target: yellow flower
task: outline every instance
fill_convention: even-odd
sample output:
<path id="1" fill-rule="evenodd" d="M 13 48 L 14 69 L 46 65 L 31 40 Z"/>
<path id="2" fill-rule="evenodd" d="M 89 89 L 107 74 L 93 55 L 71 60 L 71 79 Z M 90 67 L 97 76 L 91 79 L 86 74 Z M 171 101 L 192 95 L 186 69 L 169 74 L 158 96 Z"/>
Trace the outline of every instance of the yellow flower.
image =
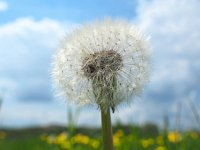
<path id="1" fill-rule="evenodd" d="M 124 136 L 124 135 L 123 131 L 119 129 L 113 136 L 113 141 L 115 146 L 119 146 L 120 144 L 120 138 Z"/>
<path id="2" fill-rule="evenodd" d="M 82 143 L 84 144 L 88 144 L 89 142 L 89 137 L 85 136 L 83 137 L 82 138 Z"/>
<path id="3" fill-rule="evenodd" d="M 100 144 L 101 143 L 97 140 L 91 139 L 90 142 L 91 147 L 95 149 L 99 148 Z"/>
<path id="4" fill-rule="evenodd" d="M 67 133 L 65 132 L 63 132 L 59 134 L 56 138 L 56 142 L 57 144 L 61 144 L 65 142 L 67 139 Z"/>
<path id="5" fill-rule="evenodd" d="M 115 136 L 113 136 L 113 142 L 115 146 L 119 146 L 120 145 L 120 141 L 119 137 Z"/>
<path id="6" fill-rule="evenodd" d="M 142 139 L 141 142 L 142 146 L 145 148 L 146 148 L 154 144 L 154 139 L 150 138 L 146 139 Z"/>
<path id="7" fill-rule="evenodd" d="M 171 131 L 168 135 L 168 140 L 173 143 L 175 143 L 180 142 L 182 138 L 180 133 L 176 131 L 172 132 Z"/>
<path id="8" fill-rule="evenodd" d="M 122 130 L 118 130 L 114 135 L 114 136 L 119 137 L 119 138 L 123 136 L 124 134 Z"/>
<path id="9" fill-rule="evenodd" d="M 159 146 L 154 150 L 167 150 L 167 148 L 163 146 Z"/>
<path id="10" fill-rule="evenodd" d="M 199 137 L 197 133 L 193 131 L 193 132 L 190 133 L 190 137 L 195 140 L 199 138 L 197 137 Z"/>
<path id="11" fill-rule="evenodd" d="M 75 143 L 86 144 L 84 145 L 88 144 L 90 139 L 88 138 L 90 137 L 80 134 L 78 134 L 73 137 L 73 142 Z"/>

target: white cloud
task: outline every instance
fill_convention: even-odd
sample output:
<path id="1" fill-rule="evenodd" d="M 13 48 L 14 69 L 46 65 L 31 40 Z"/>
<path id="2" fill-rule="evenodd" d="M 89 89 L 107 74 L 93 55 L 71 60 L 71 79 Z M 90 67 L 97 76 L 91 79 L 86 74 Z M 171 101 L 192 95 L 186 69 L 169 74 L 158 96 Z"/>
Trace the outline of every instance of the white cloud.
<path id="1" fill-rule="evenodd" d="M 181 2 L 177 0 L 173 0 L 161 1 L 163 0 L 151 1 L 141 0 L 141 7 L 138 8 L 138 13 L 139 15 L 138 20 L 140 24 L 148 33 L 152 34 L 152 39 L 157 39 L 161 38 L 161 42 L 153 43 L 153 46 L 165 48 L 155 51 L 158 53 L 166 53 L 179 54 L 183 52 L 192 55 L 196 52 L 199 47 L 199 42 L 195 41 L 200 37 L 200 22 L 198 19 L 200 12 L 199 7 L 200 1 L 196 0 L 191 0 L 190 2 L 187 0 L 182 0 Z M 166 47 L 162 46 L 164 43 Z"/>
<path id="2" fill-rule="evenodd" d="M 4 1 L 0 1 L 0 11 L 6 11 L 8 8 L 8 4 Z"/>
<path id="3" fill-rule="evenodd" d="M 17 120 L 18 123 L 13 125 L 42 124 L 46 124 L 50 122 L 58 122 L 58 119 L 62 124 L 63 120 L 62 121 L 59 116 L 65 115 L 65 111 L 62 112 L 61 109 L 64 110 L 64 107 L 52 106 L 47 101 L 46 104 L 39 103 L 31 104 L 24 101 L 34 100 L 40 101 L 52 99 L 51 83 L 50 76 L 50 70 L 52 55 L 54 51 L 59 45 L 59 40 L 63 37 L 66 32 L 70 30 L 70 26 L 66 23 L 62 22 L 62 23 L 55 20 L 47 19 L 36 21 L 30 18 L 21 18 L 6 24 L 0 25 L 0 57 L 1 55 L 0 64 L 0 90 L 2 89 L 6 92 L 4 102 L 3 102 L 1 114 L 4 121 L 3 122 L 4 125 L 8 125 L 15 122 Z M 53 118 L 46 118 L 48 113 Z M 34 118 L 32 123 L 32 120 L 27 118 Z M 23 98 L 24 102 L 20 102 Z"/>
<path id="4" fill-rule="evenodd" d="M 151 85 L 152 86 L 148 89 L 147 93 L 154 96 L 153 98 L 149 97 L 146 97 L 145 100 L 152 101 L 151 111 L 146 114 L 146 118 L 151 117 L 155 109 L 155 104 L 156 102 L 157 113 L 159 113 L 159 110 L 164 110 L 170 113 L 174 113 L 174 105 L 178 105 L 178 101 L 182 101 L 183 105 L 186 105 L 185 98 L 193 91 L 198 92 L 200 80 L 199 81 L 200 63 L 200 41 L 199 43 L 200 35 L 200 20 L 198 19 L 200 14 L 200 8 L 199 10 L 200 1 L 196 0 L 190 0 L 192 1 L 184 0 L 181 1 L 177 0 L 169 0 L 165 1 L 161 0 L 140 0 L 138 10 L 138 16 L 135 21 L 141 26 L 146 33 L 150 34 L 151 38 L 151 42 L 153 51 L 153 69 L 154 67 Z M 145 114 L 146 109 L 143 111 L 141 106 L 141 110 L 138 111 Z M 185 115 L 192 112 L 185 111 Z M 155 102 L 155 98 L 159 100 Z M 161 109 L 157 108 L 161 106 Z"/>
<path id="5" fill-rule="evenodd" d="M 50 66 L 52 54 L 54 50 L 58 45 L 60 39 L 63 35 L 68 27 L 65 23 L 60 23 L 56 21 L 48 19 L 44 19 L 40 21 L 35 21 L 29 18 L 22 18 L 13 22 L 6 24 L 0 26 L 0 57 L 1 55 L 0 64 L 0 78 L 5 79 L 9 84 L 8 80 L 13 83 L 13 80 L 15 83 L 15 89 L 11 89 L 14 87 L 5 87 L 9 90 L 15 90 L 15 96 L 21 92 L 22 96 L 24 93 L 28 94 L 26 89 L 32 88 L 33 91 L 41 91 L 42 94 L 41 89 L 36 89 L 39 87 L 48 88 L 45 90 L 50 90 L 49 75 Z M 0 88 L 5 88 L 2 84 Z"/>
<path id="6" fill-rule="evenodd" d="M 34 102 L 23 103 L 14 101 L 14 102 L 5 101 L 3 104 L 4 107 L 2 107 L 1 114 L 1 126 L 10 127 L 20 127 L 24 126 L 43 125 L 49 125 L 50 123 L 55 124 L 57 123 L 65 125 L 67 121 L 66 112 L 66 105 L 62 105 L 55 101 L 53 102 L 36 103 Z"/>
<path id="7" fill-rule="evenodd" d="M 153 57 L 155 58 L 154 67 L 154 80 L 157 80 L 157 82 L 174 82 L 175 85 L 179 81 L 184 82 L 191 81 L 192 83 L 192 79 L 197 78 L 196 73 L 200 71 L 199 69 L 200 42 L 199 44 L 200 34 L 200 20 L 198 19 L 200 14 L 200 10 L 198 6 L 200 5 L 200 1 L 196 0 L 190 0 L 192 1 L 184 0 L 180 1 L 176 0 L 171 0 L 165 1 L 159 0 L 149 1 L 141 0 L 140 3 L 141 4 L 138 10 L 138 21 L 145 31 L 151 35 L 151 39 L 153 52 Z"/>

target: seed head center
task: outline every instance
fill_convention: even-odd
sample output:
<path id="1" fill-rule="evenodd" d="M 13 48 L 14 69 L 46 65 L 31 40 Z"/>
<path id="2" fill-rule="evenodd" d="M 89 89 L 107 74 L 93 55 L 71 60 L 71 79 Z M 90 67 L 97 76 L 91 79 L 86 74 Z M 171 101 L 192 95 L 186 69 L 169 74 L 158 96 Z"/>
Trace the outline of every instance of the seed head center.
<path id="1" fill-rule="evenodd" d="M 84 75 L 90 79 L 91 78 L 98 77 L 102 77 L 106 76 L 110 74 L 115 74 L 122 66 L 122 58 L 120 54 L 113 50 L 107 50 L 109 51 L 104 51 L 96 52 L 92 54 L 91 54 L 83 60 L 83 64 L 82 69 L 84 73 Z"/>

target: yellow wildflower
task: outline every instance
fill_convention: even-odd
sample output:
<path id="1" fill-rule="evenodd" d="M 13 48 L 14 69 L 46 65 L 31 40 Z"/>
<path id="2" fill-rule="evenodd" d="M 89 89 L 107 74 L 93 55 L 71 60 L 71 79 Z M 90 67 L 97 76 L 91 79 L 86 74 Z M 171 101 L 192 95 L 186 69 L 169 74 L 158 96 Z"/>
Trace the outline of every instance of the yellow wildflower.
<path id="1" fill-rule="evenodd" d="M 91 139 L 90 142 L 91 147 L 95 149 L 99 148 L 100 144 L 101 143 L 97 140 Z"/>
<path id="2" fill-rule="evenodd" d="M 142 146 L 145 148 L 146 148 L 154 144 L 154 139 L 150 138 L 146 139 L 142 139 L 141 142 Z"/>
<path id="3" fill-rule="evenodd" d="M 67 139 L 67 133 L 65 132 L 63 132 L 59 134 L 56 138 L 56 142 L 57 144 L 61 144 L 65 142 Z"/>
<path id="4" fill-rule="evenodd" d="M 168 140 L 173 143 L 176 143 L 181 141 L 181 137 L 182 138 L 180 133 L 176 131 L 172 132 L 171 131 L 168 135 Z"/>
<path id="5" fill-rule="evenodd" d="M 90 139 L 88 138 L 90 137 L 80 134 L 78 134 L 73 137 L 73 142 L 76 143 L 84 144 L 88 144 Z"/>
<path id="6" fill-rule="evenodd" d="M 122 130 L 118 130 L 114 135 L 114 136 L 119 137 L 119 138 L 123 136 L 124 134 Z"/>
<path id="7" fill-rule="evenodd" d="M 119 146 L 120 145 L 120 141 L 119 137 L 115 136 L 113 136 L 113 142 L 115 146 Z"/>
<path id="8" fill-rule="evenodd" d="M 115 146 L 119 146 L 120 144 L 120 138 L 124 136 L 124 135 L 123 131 L 119 129 L 113 136 L 113 141 Z"/>

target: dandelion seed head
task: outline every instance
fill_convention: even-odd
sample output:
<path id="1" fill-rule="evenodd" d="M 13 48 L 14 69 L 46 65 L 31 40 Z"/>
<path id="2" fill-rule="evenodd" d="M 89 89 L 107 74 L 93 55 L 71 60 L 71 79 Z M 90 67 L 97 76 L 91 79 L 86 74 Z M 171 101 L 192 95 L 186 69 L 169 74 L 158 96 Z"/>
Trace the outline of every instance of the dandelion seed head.
<path id="1" fill-rule="evenodd" d="M 107 76 L 110 74 L 114 74 L 121 68 L 122 64 L 122 60 L 121 55 L 116 52 L 117 51 L 109 50 L 102 50 L 102 51 L 91 54 L 87 57 L 85 59 L 83 62 L 83 66 L 82 69 L 84 72 L 85 76 L 92 80 L 94 78 L 99 76 L 100 77 Z"/>
<path id="2" fill-rule="evenodd" d="M 149 77 L 149 49 L 147 39 L 140 31 L 138 28 L 124 21 L 115 21 L 108 19 L 101 22 L 98 22 L 80 27 L 65 37 L 60 47 L 56 53 L 54 58 L 52 75 L 58 94 L 75 103 L 86 105 L 93 104 L 103 109 L 114 108 L 119 104 L 123 102 L 128 102 L 135 96 L 139 95 L 142 91 L 143 88 Z"/>

